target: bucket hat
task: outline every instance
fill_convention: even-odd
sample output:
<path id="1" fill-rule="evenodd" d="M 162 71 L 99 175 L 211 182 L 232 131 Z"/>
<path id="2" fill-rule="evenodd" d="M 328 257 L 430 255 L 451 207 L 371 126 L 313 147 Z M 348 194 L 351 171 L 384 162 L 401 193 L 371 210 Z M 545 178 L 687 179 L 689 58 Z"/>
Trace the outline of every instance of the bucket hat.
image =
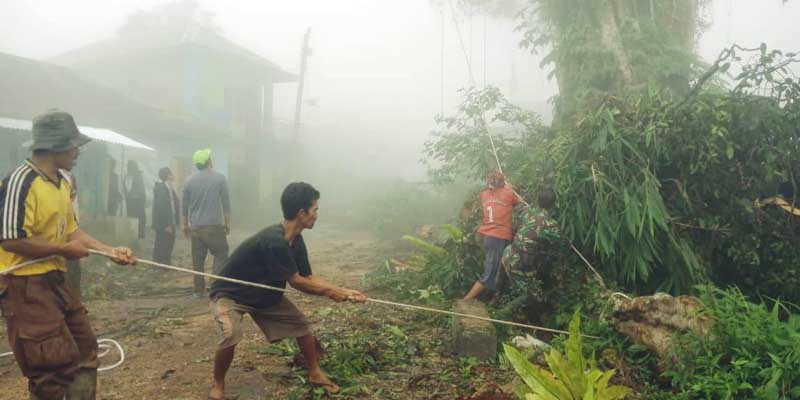
<path id="1" fill-rule="evenodd" d="M 32 124 L 32 140 L 25 144 L 31 151 L 38 150 L 48 150 L 57 152 L 61 152 L 69 150 L 73 148 L 83 146 L 91 140 L 88 136 L 81 134 L 73 118 L 69 113 L 57 110 L 48 110 L 48 111 L 35 117 Z"/>

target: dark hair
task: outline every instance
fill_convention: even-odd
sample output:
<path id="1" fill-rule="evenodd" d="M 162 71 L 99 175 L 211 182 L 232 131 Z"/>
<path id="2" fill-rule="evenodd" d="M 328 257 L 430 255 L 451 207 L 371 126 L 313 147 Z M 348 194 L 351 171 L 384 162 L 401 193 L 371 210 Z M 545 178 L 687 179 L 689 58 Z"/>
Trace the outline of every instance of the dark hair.
<path id="1" fill-rule="evenodd" d="M 209 160 L 205 161 L 207 162 L 203 164 L 195 164 L 196 168 L 199 170 L 204 170 L 208 168 L 209 164 L 211 161 L 210 157 Z"/>
<path id="2" fill-rule="evenodd" d="M 164 167 L 159 169 L 158 174 L 160 180 L 165 181 L 166 181 L 168 177 L 172 174 L 171 170 L 167 167 Z"/>
<path id="3" fill-rule="evenodd" d="M 545 209 L 552 209 L 555 205 L 555 200 L 556 196 L 554 191 L 549 188 L 539 190 L 538 195 L 538 204 L 540 208 Z"/>
<path id="4" fill-rule="evenodd" d="M 506 184 L 504 175 L 498 170 L 493 170 L 488 173 L 486 178 L 488 186 L 492 188 L 501 188 Z"/>
<path id="5" fill-rule="evenodd" d="M 320 199 L 320 192 L 308 183 L 302 182 L 292 182 L 284 190 L 281 196 L 281 204 L 284 217 L 287 221 L 295 218 L 300 210 L 306 210 L 308 211 L 314 201 Z"/>

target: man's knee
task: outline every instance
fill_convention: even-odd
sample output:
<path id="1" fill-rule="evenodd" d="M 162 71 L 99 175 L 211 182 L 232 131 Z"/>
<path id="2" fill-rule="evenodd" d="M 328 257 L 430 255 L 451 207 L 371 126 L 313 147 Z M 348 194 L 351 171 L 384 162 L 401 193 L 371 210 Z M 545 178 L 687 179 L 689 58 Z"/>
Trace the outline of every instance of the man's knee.
<path id="1" fill-rule="evenodd" d="M 242 340 L 243 334 L 241 324 L 231 324 L 222 329 L 221 336 L 221 341 L 227 344 L 226 348 L 227 347 L 236 345 Z"/>
<path id="2" fill-rule="evenodd" d="M 243 339 L 243 333 L 241 323 L 241 314 L 235 311 L 228 309 L 229 305 L 224 303 L 219 303 L 225 299 L 220 299 L 215 305 L 214 317 L 218 327 L 220 338 L 218 346 L 218 350 L 236 346 Z"/>

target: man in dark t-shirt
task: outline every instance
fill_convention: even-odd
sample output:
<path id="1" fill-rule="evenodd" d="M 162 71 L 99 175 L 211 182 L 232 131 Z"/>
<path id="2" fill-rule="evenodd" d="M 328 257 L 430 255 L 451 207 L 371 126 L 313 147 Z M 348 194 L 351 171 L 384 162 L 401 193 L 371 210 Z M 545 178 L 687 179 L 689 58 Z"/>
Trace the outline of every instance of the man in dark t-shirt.
<path id="1" fill-rule="evenodd" d="M 267 228 L 246 240 L 234 251 L 220 272 L 220 276 L 282 288 L 286 287 L 287 282 L 294 288 L 305 293 L 327 297 L 337 302 L 345 301 L 364 302 L 367 298 L 358 291 L 339 287 L 317 277 L 312 274 L 305 243 L 301 234 L 304 229 L 312 229 L 317 218 L 319 192 L 307 183 L 297 182 L 288 185 L 281 196 L 281 204 L 284 216 L 284 222 Z M 230 282 L 218 280 L 212 284 L 210 292 L 212 312 L 221 333 L 221 339 L 215 356 L 213 385 L 208 399 L 224 399 L 224 379 L 233 359 L 235 347 L 242 339 L 242 329 L 241 324 L 244 314 L 249 314 L 270 342 L 295 337 L 309 369 L 309 382 L 331 393 L 337 392 L 340 388 L 329 380 L 320 367 L 315 338 L 311 333 L 305 316 L 285 297 L 283 292 L 246 286 Z"/>

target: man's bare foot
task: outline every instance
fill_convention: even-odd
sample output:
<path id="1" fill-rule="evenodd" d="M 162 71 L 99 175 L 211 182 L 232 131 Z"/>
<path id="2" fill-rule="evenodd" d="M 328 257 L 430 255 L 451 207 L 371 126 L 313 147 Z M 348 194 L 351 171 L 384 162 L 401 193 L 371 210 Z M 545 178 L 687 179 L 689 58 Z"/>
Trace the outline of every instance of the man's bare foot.
<path id="1" fill-rule="evenodd" d="M 224 387 L 219 385 L 214 384 L 208 395 L 208 400 L 224 400 Z"/>
<path id="2" fill-rule="evenodd" d="M 321 370 L 313 372 L 309 372 L 309 383 L 314 386 L 318 386 L 323 388 L 327 393 L 332 394 L 339 392 L 340 387 L 328 379 L 326 375 Z"/>

